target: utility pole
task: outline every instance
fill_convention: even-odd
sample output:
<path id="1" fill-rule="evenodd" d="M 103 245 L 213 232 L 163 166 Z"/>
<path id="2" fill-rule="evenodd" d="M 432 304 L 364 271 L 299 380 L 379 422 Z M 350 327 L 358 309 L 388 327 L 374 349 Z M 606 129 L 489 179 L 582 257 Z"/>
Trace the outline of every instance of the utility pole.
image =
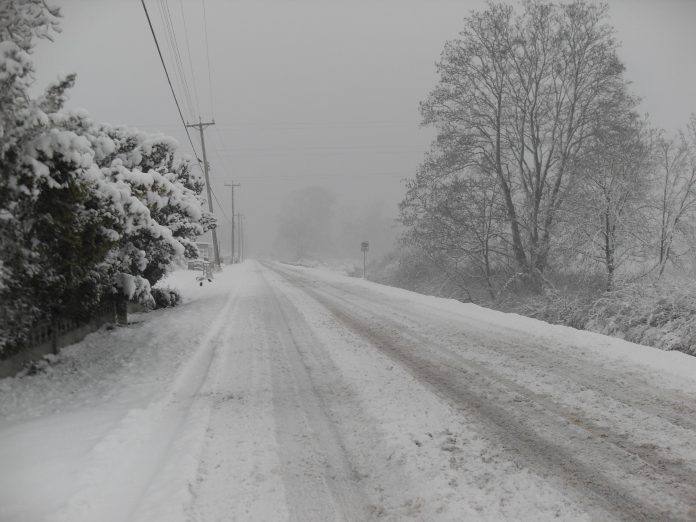
<path id="1" fill-rule="evenodd" d="M 367 278 L 366 277 L 366 259 L 367 253 L 369 250 L 369 242 L 364 240 L 361 244 L 361 250 L 363 254 L 363 279 Z"/>
<path id="2" fill-rule="evenodd" d="M 242 260 L 242 218 L 241 213 L 236 213 L 236 220 L 237 226 L 236 230 L 237 238 L 237 246 L 238 256 L 240 263 Z"/>
<path id="3" fill-rule="evenodd" d="M 203 167 L 206 186 L 208 205 L 209 211 L 213 214 L 212 193 L 209 176 L 209 165 L 207 160 L 203 128 L 216 124 L 213 122 L 202 122 L 199 116 L 199 122 L 192 124 L 185 124 L 186 127 L 193 127 L 199 130 L 202 149 L 203 161 Z M 211 230 L 213 244 L 214 258 L 217 268 L 221 266 L 217 236 L 215 227 Z"/>
<path id="4" fill-rule="evenodd" d="M 231 249 L 231 262 L 234 263 L 235 255 L 235 221 L 234 198 L 234 191 L 235 187 L 239 187 L 241 185 L 233 183 L 226 183 L 225 186 L 231 189 L 230 193 L 231 201 Z"/>
<path id="5" fill-rule="evenodd" d="M 237 215 L 238 219 L 238 242 L 239 246 L 238 248 L 240 261 L 244 260 L 244 228 L 243 223 L 244 215 L 240 213 Z"/>

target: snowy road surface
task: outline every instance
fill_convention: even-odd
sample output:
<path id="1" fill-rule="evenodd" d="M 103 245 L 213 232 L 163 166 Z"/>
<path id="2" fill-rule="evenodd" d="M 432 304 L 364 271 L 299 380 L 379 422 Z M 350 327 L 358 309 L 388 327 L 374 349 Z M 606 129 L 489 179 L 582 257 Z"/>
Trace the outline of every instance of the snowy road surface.
<path id="1" fill-rule="evenodd" d="M 450 301 L 428 297 L 316 270 L 249 261 L 226 269 L 211 286 L 196 287 L 191 272 L 174 273 L 171 283 L 180 286 L 187 299 L 179 308 L 136 316 L 130 326 L 95 333 L 65 352 L 46 373 L 0 381 L 0 521 L 112 521 L 343 520 L 543 520 L 547 519 L 638 520 L 696 520 L 696 359 Z"/>

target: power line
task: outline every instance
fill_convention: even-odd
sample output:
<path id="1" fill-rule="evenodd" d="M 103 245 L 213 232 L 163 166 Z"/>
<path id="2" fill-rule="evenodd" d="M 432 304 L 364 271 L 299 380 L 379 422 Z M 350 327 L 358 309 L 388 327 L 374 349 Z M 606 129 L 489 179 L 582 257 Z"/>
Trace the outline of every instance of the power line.
<path id="1" fill-rule="evenodd" d="M 322 173 L 277 174 L 267 177 L 262 178 L 258 177 L 252 178 L 239 178 L 236 180 L 244 183 L 255 182 L 261 183 L 268 182 L 272 183 L 283 180 L 294 180 L 304 178 L 335 179 L 348 180 L 354 178 L 377 177 L 398 177 L 402 179 L 411 178 L 413 174 L 397 171 L 389 171 L 367 172 L 358 171 L 350 174 L 342 173 L 338 174 Z"/>
<path id="2" fill-rule="evenodd" d="M 213 147 L 214 152 L 224 169 L 231 173 L 232 170 L 230 167 L 229 163 L 220 153 L 218 147 Z M 214 127 L 213 133 L 216 137 L 219 144 L 224 148 L 224 144 L 222 139 L 219 133 L 218 134 Z"/>
<path id="3" fill-rule="evenodd" d="M 185 12 L 184 11 L 183 0 L 179 0 L 180 10 L 183 24 L 185 41 L 187 50 L 188 59 L 189 67 L 191 75 L 194 94 L 199 115 L 199 117 L 201 112 L 200 109 L 199 99 L 192 61 L 192 55 L 191 53 L 187 29 Z"/>
<path id="4" fill-rule="evenodd" d="M 211 117 L 213 117 L 214 113 L 213 97 L 212 82 L 212 77 L 210 59 L 209 47 L 207 25 L 207 19 L 205 5 L 205 0 L 201 0 L 203 15 L 203 21 L 205 40 L 206 52 L 207 64 L 208 68 L 209 90 L 210 103 Z"/>
<path id="5" fill-rule="evenodd" d="M 352 128 L 359 129 L 387 127 L 405 127 L 412 128 L 417 126 L 418 122 L 408 121 L 334 121 L 330 122 L 308 121 L 263 122 L 255 121 L 245 121 L 237 120 L 237 124 L 226 124 L 218 125 L 218 131 L 236 131 L 241 130 L 245 131 L 251 128 L 271 129 L 285 131 L 304 130 L 332 128 Z M 140 126 L 152 126 L 163 127 L 175 125 L 171 123 L 162 123 L 158 124 L 150 123 L 145 123 Z"/>
<path id="6" fill-rule="evenodd" d="M 159 4 L 162 18 L 165 29 L 165 34 L 167 35 L 172 51 L 175 67 L 175 72 L 177 72 L 183 88 L 185 98 L 188 104 L 190 115 L 194 116 L 195 109 L 183 64 L 174 26 L 170 8 L 167 0 L 160 0 Z"/>
<path id="7" fill-rule="evenodd" d="M 303 145 L 275 146 L 275 145 L 256 146 L 240 147 L 223 147 L 220 151 L 230 151 L 234 152 L 243 151 L 284 151 L 307 150 L 393 150 L 400 151 L 413 150 L 413 146 L 375 144 L 323 145 L 317 145 L 305 144 Z"/>
<path id="8" fill-rule="evenodd" d="M 401 120 L 345 120 L 323 121 L 299 120 L 275 121 L 244 121 L 238 120 L 236 125 L 224 125 L 220 127 L 222 129 L 255 127 L 268 128 L 287 127 L 300 129 L 317 127 L 321 128 L 334 127 L 342 128 L 347 127 L 365 128 L 376 127 L 402 127 L 406 126 L 410 128 L 419 125 L 418 120 L 411 120 L 407 121 Z"/>
<path id="9" fill-rule="evenodd" d="M 186 126 L 186 122 L 182 112 L 181 107 L 172 84 L 170 76 L 164 60 L 160 46 L 155 32 L 152 23 L 151 19 L 144 0 L 140 0 L 143 7 L 154 42 L 168 83 L 182 124 L 195 157 L 202 169 L 201 161 L 198 156 L 188 129 Z"/>
<path id="10" fill-rule="evenodd" d="M 213 191 L 211 190 L 212 195 L 214 200 L 217 202 L 219 209 L 223 215 L 226 220 L 230 223 L 232 223 L 231 219 L 229 218 L 224 210 L 224 208 Z"/>
<path id="11" fill-rule="evenodd" d="M 219 152 L 220 150 L 224 150 L 225 146 L 223 141 L 220 135 L 215 128 L 214 130 L 213 128 L 213 133 L 216 137 L 217 141 L 221 148 L 213 147 L 213 149 L 221 163 L 223 163 L 227 169 L 227 160 L 223 159 Z"/>
<path id="12" fill-rule="evenodd" d="M 141 4 L 144 10 L 153 39 L 172 95 L 182 124 L 192 150 L 195 158 L 202 172 L 205 170 L 200 158 L 198 156 L 186 122 L 182 112 L 180 104 L 173 86 L 170 75 L 163 57 L 161 49 L 146 5 L 145 0 L 141 0 Z M 217 202 L 222 213 L 229 222 L 231 220 L 226 215 L 210 184 L 208 184 L 213 197 Z"/>
<path id="13" fill-rule="evenodd" d="M 176 57 L 172 40 L 171 33 L 169 32 L 163 5 L 162 1 L 158 0 L 157 5 L 163 30 L 164 37 L 162 46 L 164 55 L 168 55 L 171 60 L 170 60 L 174 65 L 172 77 L 177 85 L 177 92 L 183 92 L 182 103 L 183 112 L 189 115 L 191 114 L 191 107 L 186 92 L 182 77 L 178 73 Z"/>
<path id="14" fill-rule="evenodd" d="M 169 6 L 167 0 L 160 0 L 166 11 L 167 19 L 165 22 L 168 30 L 171 34 L 170 40 L 174 47 L 174 55 L 183 86 L 191 107 L 193 106 L 190 89 L 187 82 L 182 61 Z M 194 88 L 194 95 L 199 114 L 200 114 L 200 107 L 193 68 L 187 29 L 185 19 L 185 14 L 183 10 L 183 2 L 180 0 L 180 5 L 187 49 L 190 69 Z M 234 222 L 227 215 L 211 185 L 210 192 L 224 218 L 230 223 Z M 209 53 L 207 47 L 207 29 L 205 19 L 205 7 L 203 3 L 204 25 L 206 33 L 206 46 L 209 83 L 211 80 Z M 211 97 L 211 114 L 212 112 L 212 87 L 210 87 Z"/>
<path id="15" fill-rule="evenodd" d="M 215 134 L 219 144 L 220 144 L 221 148 L 220 150 L 224 150 L 226 147 L 222 136 L 219 132 L 217 128 L 213 130 Z"/>

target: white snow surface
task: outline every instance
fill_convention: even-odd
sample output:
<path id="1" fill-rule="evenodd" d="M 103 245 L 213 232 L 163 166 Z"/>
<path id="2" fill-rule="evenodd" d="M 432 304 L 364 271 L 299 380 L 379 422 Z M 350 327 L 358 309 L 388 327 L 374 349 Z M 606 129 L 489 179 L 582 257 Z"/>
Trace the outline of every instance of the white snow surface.
<path id="1" fill-rule="evenodd" d="M 696 357 L 677 351 L 666 351 L 652 347 L 637 344 L 614 337 L 547 322 L 517 314 L 503 312 L 487 308 L 471 303 L 463 303 L 454 299 L 443 298 L 421 294 L 356 278 L 349 278 L 329 268 L 293 266 L 298 271 L 304 270 L 312 276 L 319 277 L 323 280 L 345 284 L 358 288 L 366 288 L 383 294 L 459 315 L 463 318 L 476 321 L 490 328 L 492 332 L 498 333 L 503 329 L 508 332 L 536 336 L 548 342 L 558 342 L 563 349 L 574 348 L 590 350 L 599 357 L 622 364 L 637 364 L 655 370 L 665 378 L 660 381 L 664 385 L 684 386 L 684 381 L 671 382 L 668 373 L 690 381 L 687 385 L 692 390 L 696 379 Z"/>
<path id="2" fill-rule="evenodd" d="M 101 330 L 65 350 L 45 372 L 0 381 L 0 520 L 31 521 L 395 520 L 606 520 L 628 518 L 696 519 L 696 358 L 450 300 L 421 295 L 317 269 L 248 261 L 224 269 L 212 282 L 198 287 L 193 271 L 177 271 L 161 283 L 183 292 L 181 306 L 132 316 L 129 326 Z"/>

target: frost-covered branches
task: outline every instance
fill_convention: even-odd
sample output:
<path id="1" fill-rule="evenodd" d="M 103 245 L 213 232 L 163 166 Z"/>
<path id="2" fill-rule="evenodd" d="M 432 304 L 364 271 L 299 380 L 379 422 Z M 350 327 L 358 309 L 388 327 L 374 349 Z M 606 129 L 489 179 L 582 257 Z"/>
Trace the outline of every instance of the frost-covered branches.
<path id="1" fill-rule="evenodd" d="M 668 263 L 677 261 L 684 252 L 679 252 L 679 243 L 691 243 L 693 239 L 694 221 L 696 214 L 696 116 L 692 116 L 686 131 L 673 138 L 661 136 L 657 143 L 655 158 L 656 165 L 654 178 L 655 184 L 653 201 L 657 224 L 657 250 L 659 275 L 663 274 Z M 689 251 L 688 247 L 683 251 Z"/>
<path id="2" fill-rule="evenodd" d="M 473 269 L 469 275 L 484 280 L 490 294 L 494 296 L 492 278 L 496 269 L 508 262 L 505 227 L 505 210 L 498 185 L 487 176 L 472 168 L 452 174 L 443 174 L 452 159 L 433 153 L 423 164 L 415 179 L 408 183 L 406 196 L 400 206 L 402 221 L 408 228 L 404 238 L 407 244 L 419 247 L 435 262 L 443 267 L 469 267 Z M 450 275 L 456 279 L 457 270 Z"/>
<path id="3" fill-rule="evenodd" d="M 505 209 L 511 257 L 535 287 L 549 263 L 549 253 L 563 206 L 579 180 L 572 166 L 585 154 L 598 122 L 606 119 L 606 108 L 619 100 L 626 100 L 623 67 L 616 53 L 617 44 L 607 23 L 605 9 L 582 1 L 565 4 L 542 1 L 528 1 L 518 12 L 506 4 L 489 4 L 485 10 L 472 13 L 458 39 L 447 43 L 438 66 L 440 81 L 421 107 L 424 123 L 434 125 L 438 131 L 437 147 L 455 147 L 442 157 L 458 158 L 456 164 L 444 166 L 445 170 L 458 169 L 466 176 L 466 170 L 486 177 L 498 186 L 500 200 Z"/>
<path id="4" fill-rule="evenodd" d="M 652 164 L 652 132 L 646 122 L 626 110 L 623 115 L 618 115 L 611 125 L 605 125 L 597 129 L 591 139 L 587 154 L 574 165 L 580 179 L 573 202 L 568 205 L 568 216 L 564 226 L 567 235 L 561 248 L 578 253 L 586 259 L 604 266 L 606 274 L 606 290 L 613 290 L 615 272 L 626 262 L 647 257 L 650 249 L 650 234 L 646 234 L 646 224 L 650 217 L 648 202 Z"/>
<path id="5" fill-rule="evenodd" d="M 409 183 L 401 208 L 402 221 L 407 227 L 406 239 L 424 249 L 429 256 L 447 259 L 450 267 L 466 266 L 462 272 L 471 280 L 472 268 L 484 275 L 489 287 L 496 271 L 507 281 L 520 278 L 534 291 L 540 291 L 550 268 L 603 270 L 606 290 L 612 290 L 619 268 L 638 276 L 653 273 L 660 277 L 668 266 L 688 261 L 696 234 L 696 116 L 684 131 L 670 139 L 636 114 L 638 99 L 629 92 L 612 27 L 607 22 L 607 7 L 580 0 L 567 3 L 543 0 L 528 0 L 517 6 L 491 2 L 483 10 L 470 13 L 458 38 L 446 44 L 437 67 L 440 80 L 421 106 L 424 124 L 435 126 L 438 136 L 415 178 Z"/>
<path id="6" fill-rule="evenodd" d="M 13 0 L 0 5 L 0 176 L 0 355 L 10 347 L 19 347 L 26 331 L 36 320 L 57 317 L 88 318 L 100 302 L 118 295 L 143 301 L 151 300 L 150 288 L 180 256 L 196 256 L 195 239 L 215 221 L 201 206 L 202 181 L 192 173 L 189 160 L 179 155 L 177 142 L 168 137 L 95 123 L 85 111 L 68 111 L 63 106 L 75 78 L 72 74 L 50 86 L 36 99 L 28 94 L 34 76 L 30 56 L 33 37 L 50 37 L 57 29 L 58 11 L 41 1 Z"/>

